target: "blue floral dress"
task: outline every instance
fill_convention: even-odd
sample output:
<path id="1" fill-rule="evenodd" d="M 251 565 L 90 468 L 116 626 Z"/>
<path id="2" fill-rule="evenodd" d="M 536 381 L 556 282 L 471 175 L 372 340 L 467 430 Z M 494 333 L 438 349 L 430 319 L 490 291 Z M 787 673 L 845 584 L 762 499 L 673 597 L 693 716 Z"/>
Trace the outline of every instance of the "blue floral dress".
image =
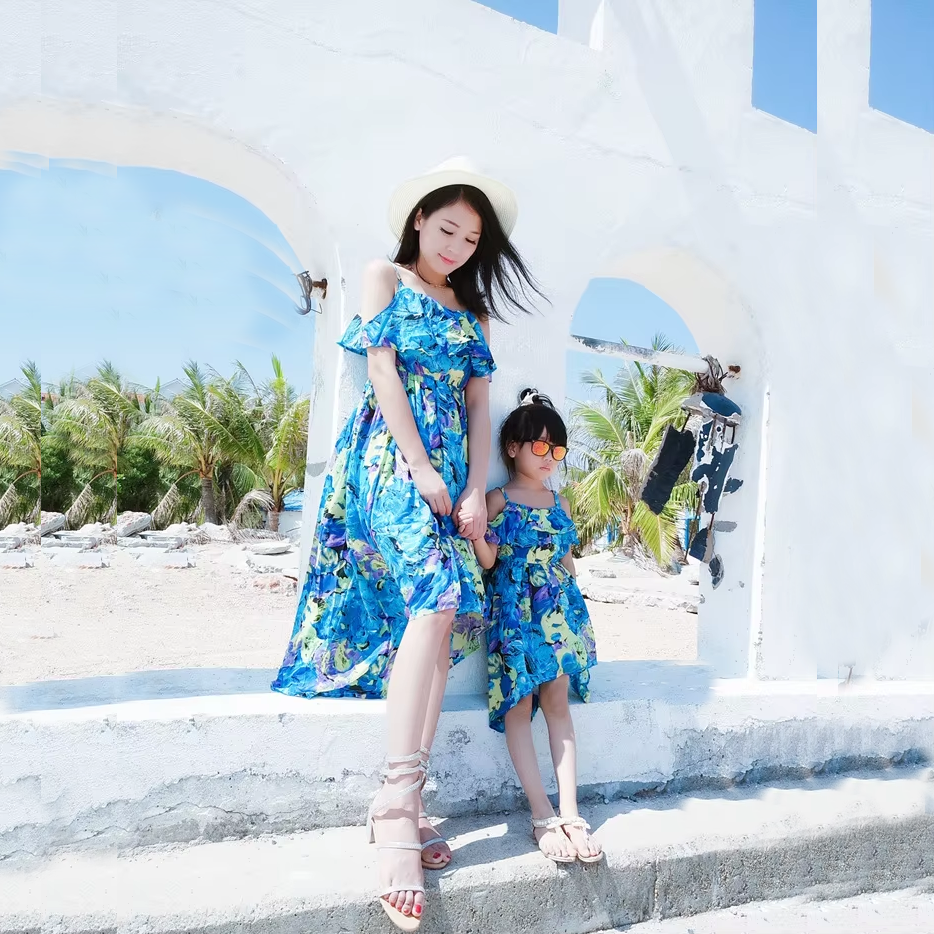
<path id="1" fill-rule="evenodd" d="M 273 689 L 291 695 L 385 697 L 391 667 L 408 619 L 447 610 L 456 610 L 451 652 L 454 663 L 478 647 L 478 636 L 484 627 L 482 574 L 470 543 L 458 534 L 453 517 L 433 514 L 418 492 L 406 462 L 389 431 L 369 380 L 357 407 L 340 434 L 325 482 L 307 576 L 301 592 L 292 637 Z M 445 482 L 454 503 L 463 491 L 467 480 L 467 418 L 464 389 L 472 377 L 489 377 L 496 368 L 479 322 L 470 312 L 448 309 L 429 296 L 406 287 L 399 281 L 392 303 L 365 325 L 357 315 L 338 344 L 347 350 L 364 356 L 370 346 L 395 349 L 396 363 L 421 438 L 431 462 Z"/>
<path id="2" fill-rule="evenodd" d="M 533 717 L 538 706 L 537 687 L 568 674 L 571 686 L 583 701 L 589 701 L 589 670 L 597 661 L 592 625 L 581 592 L 572 574 L 560 563 L 563 557 L 578 540 L 575 527 L 555 493 L 555 506 L 535 508 L 513 502 L 503 488 L 506 501 L 503 511 L 490 523 L 485 540 L 498 547 L 498 560 L 491 573 L 486 594 L 485 613 L 488 619 L 489 721 L 491 728 L 503 733 L 505 714 L 527 695 L 533 695 Z"/>

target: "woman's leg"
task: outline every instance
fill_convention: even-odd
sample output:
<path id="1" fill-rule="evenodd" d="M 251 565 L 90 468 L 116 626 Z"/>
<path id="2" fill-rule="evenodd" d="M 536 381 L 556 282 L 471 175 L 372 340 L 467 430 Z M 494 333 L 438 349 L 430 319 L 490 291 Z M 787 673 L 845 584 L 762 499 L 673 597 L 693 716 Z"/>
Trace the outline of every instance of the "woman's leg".
<path id="1" fill-rule="evenodd" d="M 387 753 L 390 765 L 419 751 L 425 727 L 433 680 L 432 673 L 437 664 L 441 644 L 448 640 L 454 612 L 446 612 L 411 619 L 396 654 L 387 693 Z M 417 828 L 420 792 L 416 789 L 391 803 L 386 809 L 377 811 L 375 825 L 378 842 L 420 842 Z M 379 851 L 381 887 L 422 883 L 421 853 L 417 850 L 383 849 Z M 424 895 L 403 888 L 392 892 L 386 897 L 389 904 L 406 914 L 422 915 Z M 415 783 L 418 775 L 404 775 L 387 779 L 384 795 L 388 799 L 393 791 Z"/>
<path id="2" fill-rule="evenodd" d="M 539 698 L 541 708 L 547 723 L 551 753 L 558 784 L 559 796 L 559 812 L 562 817 L 579 818 L 577 791 L 576 737 L 568 699 L 568 677 L 563 675 L 555 680 L 541 685 Z M 566 833 L 581 856 L 596 856 L 601 850 L 582 827 L 567 826 Z"/>
<path id="3" fill-rule="evenodd" d="M 542 819 L 554 816 L 554 810 L 543 784 L 534 747 L 531 728 L 532 698 L 530 694 L 505 714 L 504 721 L 507 746 L 521 784 L 529 802 L 533 819 Z M 570 857 L 576 855 L 568 838 L 560 829 L 554 830 L 540 828 L 533 830 L 543 854 Z"/>
<path id="4" fill-rule="evenodd" d="M 441 644 L 433 673 L 421 744 L 423 748 L 431 751 L 440 715 L 450 667 L 450 627 L 447 636 Z M 451 860 L 452 855 L 449 845 L 442 841 L 433 845 L 430 852 L 426 851 L 425 855 L 429 862 L 445 865 Z M 439 836 L 427 818 L 421 818 L 419 824 L 420 841 L 424 842 Z"/>

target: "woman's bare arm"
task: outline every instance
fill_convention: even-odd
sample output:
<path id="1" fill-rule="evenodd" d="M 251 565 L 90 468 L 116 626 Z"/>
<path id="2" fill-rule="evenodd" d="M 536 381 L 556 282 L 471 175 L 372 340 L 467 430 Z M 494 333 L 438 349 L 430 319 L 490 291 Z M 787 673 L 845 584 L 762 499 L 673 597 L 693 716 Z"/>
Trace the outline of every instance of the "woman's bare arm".
<path id="1" fill-rule="evenodd" d="M 455 507 L 455 516 L 460 532 L 463 536 L 475 541 L 484 536 L 488 519 L 484 495 L 487 482 L 491 443 L 491 428 L 489 394 L 490 383 L 488 377 L 473 377 L 468 382 L 465 392 L 465 401 L 467 413 L 468 447 L 468 473 L 467 484 Z M 481 327 L 488 344 L 490 340 L 489 322 L 482 322 Z"/>
<path id="2" fill-rule="evenodd" d="M 484 538 L 480 538 L 473 541 L 474 548 L 479 564 L 485 569 L 490 569 L 495 565 L 498 555 L 499 547 L 488 542 Z M 490 521 L 496 518 L 502 511 L 505 505 L 505 499 L 501 491 L 497 489 L 489 492 L 485 497 L 486 507 Z"/>
<path id="3" fill-rule="evenodd" d="M 432 466 L 415 422 L 406 392 L 396 368 L 396 355 L 394 349 L 381 347 L 367 349 L 368 374 L 385 421 L 408 466 L 419 493 L 435 514 L 448 515 L 453 511 L 450 495 L 442 478 Z M 389 261 L 374 261 L 368 265 L 364 273 L 360 317 L 364 323 L 371 320 L 392 302 L 396 285 L 396 273 Z"/>

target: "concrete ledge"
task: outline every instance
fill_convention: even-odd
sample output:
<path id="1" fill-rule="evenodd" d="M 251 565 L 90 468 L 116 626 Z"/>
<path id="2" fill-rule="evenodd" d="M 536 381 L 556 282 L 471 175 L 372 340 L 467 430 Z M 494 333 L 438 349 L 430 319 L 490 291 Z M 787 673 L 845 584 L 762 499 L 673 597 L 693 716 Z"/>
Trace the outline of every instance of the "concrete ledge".
<path id="1" fill-rule="evenodd" d="M 428 875 L 428 906 L 422 930 L 427 934 L 587 932 L 809 892 L 837 896 L 902 887 L 934 874 L 934 785 L 930 770 L 900 769 L 881 775 L 770 786 L 595 807 L 585 812 L 608 853 L 604 864 L 559 867 L 543 858 L 530 843 L 527 814 L 504 818 L 459 818 L 444 824 L 455 854 L 454 869 Z M 339 828 L 294 835 L 140 851 L 122 856 L 115 853 L 65 853 L 29 867 L 0 866 L 0 934 L 87 934 L 104 931 L 158 934 L 258 932 L 265 934 L 331 934 L 335 931 L 392 931 L 375 901 L 375 848 L 365 846 L 362 828 Z"/>
<path id="2" fill-rule="evenodd" d="M 148 672 L 139 676 L 6 688 L 0 699 L 0 859 L 44 855 L 63 847 L 119 848 L 301 831 L 362 823 L 382 763 L 383 701 L 307 700 L 260 692 L 269 671 L 200 672 Z M 934 684 L 884 683 L 843 686 L 834 681 L 795 684 L 709 680 L 704 668 L 657 663 L 615 663 L 600 665 L 595 672 L 592 704 L 574 706 L 579 745 L 580 781 L 586 799 L 609 800 L 852 769 L 934 759 Z M 454 816 L 512 810 L 524 803 L 501 735 L 488 729 L 484 700 L 467 694 L 448 697 L 434 750 L 427 800 L 433 815 Z M 540 717 L 535 724 L 543 768 L 547 769 L 547 745 Z M 211 696 L 171 696 L 189 691 Z"/>

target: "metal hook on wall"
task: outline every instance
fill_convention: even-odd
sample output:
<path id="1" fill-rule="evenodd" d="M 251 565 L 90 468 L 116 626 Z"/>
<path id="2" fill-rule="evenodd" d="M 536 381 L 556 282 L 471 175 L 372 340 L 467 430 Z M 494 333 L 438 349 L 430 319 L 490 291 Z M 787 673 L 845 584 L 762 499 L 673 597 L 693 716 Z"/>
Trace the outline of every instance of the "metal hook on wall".
<path id="1" fill-rule="evenodd" d="M 310 273 L 306 270 L 295 275 L 302 289 L 302 304 L 296 307 L 296 311 L 301 315 L 306 315 L 314 310 L 319 314 L 323 313 L 319 303 L 327 298 L 328 282 L 326 278 L 319 280 L 313 280 Z"/>

